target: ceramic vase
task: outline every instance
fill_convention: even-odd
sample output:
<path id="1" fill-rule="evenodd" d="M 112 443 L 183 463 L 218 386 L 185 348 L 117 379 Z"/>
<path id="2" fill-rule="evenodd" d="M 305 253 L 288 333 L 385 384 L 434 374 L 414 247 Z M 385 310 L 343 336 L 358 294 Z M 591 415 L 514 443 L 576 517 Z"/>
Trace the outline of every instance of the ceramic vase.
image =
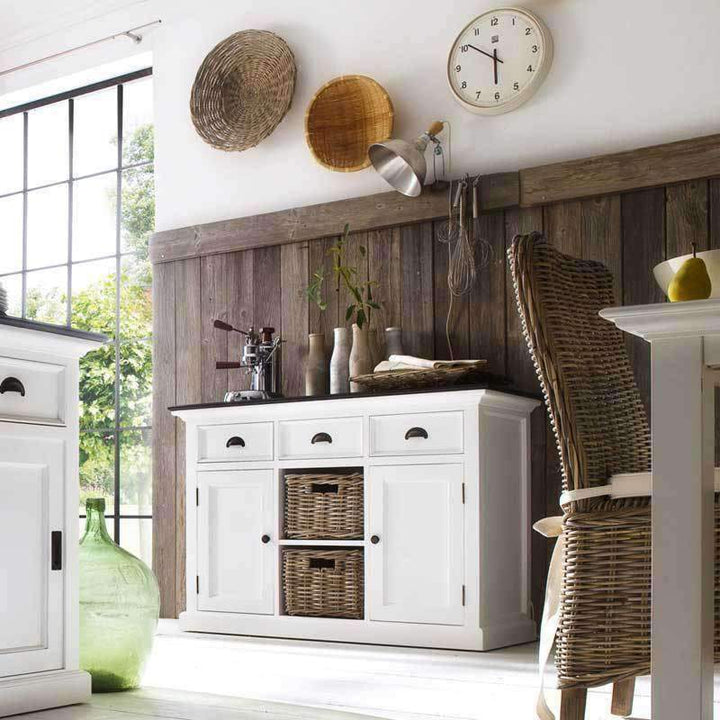
<path id="1" fill-rule="evenodd" d="M 324 333 L 311 333 L 309 337 L 308 354 L 306 362 L 305 383 L 305 392 L 306 396 L 316 396 L 325 395 L 327 391 L 327 370 L 325 358 L 324 343 Z"/>
<path id="2" fill-rule="evenodd" d="M 79 546 L 80 572 L 80 666 L 92 676 L 92 693 L 124 691 L 139 687 L 145 663 L 151 651 L 160 608 L 159 590 L 155 576 L 143 562 L 115 544 L 108 533 L 105 522 L 105 500 L 100 498 L 86 500 L 86 528 Z"/>
<path id="3" fill-rule="evenodd" d="M 385 331 L 386 355 L 386 360 L 392 355 L 403 355 L 404 351 L 402 345 L 402 331 L 400 327 L 388 327 Z"/>
<path id="4" fill-rule="evenodd" d="M 334 345 L 330 363 L 330 394 L 341 394 L 349 392 L 349 369 L 350 347 L 350 334 L 348 328 L 342 327 L 334 328 Z"/>
<path id="5" fill-rule="evenodd" d="M 367 324 L 360 328 L 357 324 L 353 324 L 352 328 L 353 332 L 353 341 L 352 348 L 349 359 L 349 373 L 351 378 L 360 375 L 371 373 L 373 368 L 369 345 Z M 350 392 L 358 392 L 362 390 L 360 386 L 350 381 Z"/>

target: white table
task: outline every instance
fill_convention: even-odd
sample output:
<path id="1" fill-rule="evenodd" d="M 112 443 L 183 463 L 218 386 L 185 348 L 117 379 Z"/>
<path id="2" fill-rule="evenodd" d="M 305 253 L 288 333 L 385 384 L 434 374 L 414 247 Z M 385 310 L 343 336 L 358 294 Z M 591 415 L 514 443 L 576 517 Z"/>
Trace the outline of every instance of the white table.
<path id="1" fill-rule="evenodd" d="M 668 303 L 605 309 L 599 314 L 622 330 L 645 340 L 651 344 L 652 514 L 652 717 L 656 720 L 677 720 L 681 718 L 708 720 L 713 717 L 713 636 L 714 480 L 714 387 L 720 363 L 720 298 L 672 304 Z"/>

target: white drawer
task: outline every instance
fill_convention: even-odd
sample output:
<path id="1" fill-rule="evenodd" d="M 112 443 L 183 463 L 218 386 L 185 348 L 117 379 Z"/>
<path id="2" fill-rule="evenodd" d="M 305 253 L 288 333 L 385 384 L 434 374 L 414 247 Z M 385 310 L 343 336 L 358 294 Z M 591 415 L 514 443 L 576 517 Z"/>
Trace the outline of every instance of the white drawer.
<path id="1" fill-rule="evenodd" d="M 279 459 L 332 458 L 361 456 L 363 451 L 362 438 L 362 418 L 338 418 L 279 422 Z"/>
<path id="2" fill-rule="evenodd" d="M 264 461 L 273 459 L 273 423 L 269 422 L 259 423 L 235 424 L 208 426 L 202 426 L 198 428 L 198 462 L 241 461 Z"/>
<path id="3" fill-rule="evenodd" d="M 370 417 L 370 454 L 374 456 L 436 454 L 458 454 L 464 451 L 463 426 L 463 411 L 454 412 L 418 413 L 374 416 Z"/>
<path id="4" fill-rule="evenodd" d="M 11 358 L 0 357 L 0 419 L 41 424 L 65 424 L 65 370 L 63 366 Z"/>

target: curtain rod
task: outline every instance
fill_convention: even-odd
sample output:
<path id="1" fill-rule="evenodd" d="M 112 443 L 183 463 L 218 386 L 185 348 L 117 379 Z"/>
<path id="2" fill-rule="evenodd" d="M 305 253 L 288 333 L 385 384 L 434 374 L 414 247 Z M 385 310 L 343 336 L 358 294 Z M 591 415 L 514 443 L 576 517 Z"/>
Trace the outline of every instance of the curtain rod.
<path id="1" fill-rule="evenodd" d="M 77 51 L 89 48 L 99 44 L 123 37 L 129 38 L 137 44 L 142 42 L 143 36 L 138 34 L 138 31 L 160 24 L 162 21 L 160 19 L 102 38 L 84 44 L 79 46 L 55 53 L 39 59 L 35 60 L 4 70 L 0 71 L 0 77 L 52 60 L 59 58 Z"/>

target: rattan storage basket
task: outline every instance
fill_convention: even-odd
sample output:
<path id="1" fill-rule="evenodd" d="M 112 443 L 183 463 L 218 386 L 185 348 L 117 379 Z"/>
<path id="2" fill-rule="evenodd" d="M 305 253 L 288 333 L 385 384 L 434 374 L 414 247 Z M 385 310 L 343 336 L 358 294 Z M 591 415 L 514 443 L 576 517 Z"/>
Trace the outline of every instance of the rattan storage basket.
<path id="1" fill-rule="evenodd" d="M 362 619 L 364 615 L 363 603 L 364 593 L 364 551 L 360 549 L 341 549 L 325 550 L 303 549 L 290 549 L 284 548 L 282 554 L 282 576 L 285 599 L 285 610 L 288 615 L 302 616 Z"/>
<path id="2" fill-rule="evenodd" d="M 306 141 L 315 159 L 326 168 L 336 171 L 351 172 L 362 170 L 370 165 L 368 149 L 371 144 L 387 140 L 392 134 L 394 112 L 391 99 L 383 87 L 370 77 L 359 75 L 348 75 L 335 78 L 320 88 L 312 99 L 306 113 L 305 121 Z"/>
<path id="3" fill-rule="evenodd" d="M 362 473 L 344 474 L 315 473 L 285 475 L 284 522 L 285 537 L 289 539 L 317 540 L 322 539 L 361 539 L 364 534 L 364 485 Z"/>
<path id="4" fill-rule="evenodd" d="M 215 148 L 227 151 L 242 151 L 255 146 L 273 132 L 290 108 L 295 85 L 296 67 L 292 52 L 283 39 L 271 32 L 258 30 L 246 30 L 234 34 L 219 43 L 206 57 L 199 68 L 191 92 L 190 108 L 192 120 L 197 131 L 204 140 Z"/>

